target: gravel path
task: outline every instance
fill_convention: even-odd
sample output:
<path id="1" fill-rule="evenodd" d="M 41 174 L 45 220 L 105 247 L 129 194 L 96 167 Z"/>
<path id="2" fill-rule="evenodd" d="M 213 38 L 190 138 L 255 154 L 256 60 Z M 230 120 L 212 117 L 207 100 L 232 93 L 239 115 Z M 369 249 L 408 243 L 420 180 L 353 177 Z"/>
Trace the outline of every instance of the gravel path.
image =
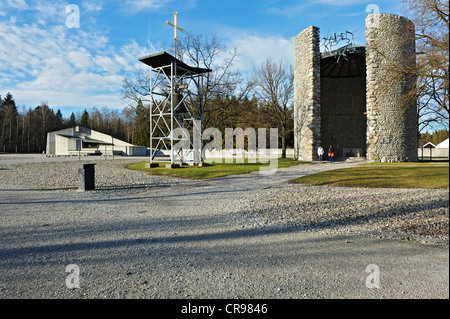
<path id="1" fill-rule="evenodd" d="M 304 165 L 282 170 L 271 176 L 263 176 L 257 173 L 207 181 L 191 181 L 149 175 L 124 169 L 124 165 L 141 159 L 96 160 L 96 191 L 81 193 L 76 191 L 77 161 L 49 160 L 20 161 L 0 158 L 0 212 L 1 220 L 0 267 L 2 274 L 0 281 L 0 298 L 285 298 L 448 298 L 448 190 L 421 190 L 338 188 L 322 186 L 292 185 L 283 182 L 289 179 L 324 169 L 331 169 L 331 165 Z M 368 289 L 365 284 L 366 267 L 371 264 L 379 265 L 381 275 L 381 289 Z M 80 267 L 80 289 L 67 289 L 65 267 L 74 263 Z"/>

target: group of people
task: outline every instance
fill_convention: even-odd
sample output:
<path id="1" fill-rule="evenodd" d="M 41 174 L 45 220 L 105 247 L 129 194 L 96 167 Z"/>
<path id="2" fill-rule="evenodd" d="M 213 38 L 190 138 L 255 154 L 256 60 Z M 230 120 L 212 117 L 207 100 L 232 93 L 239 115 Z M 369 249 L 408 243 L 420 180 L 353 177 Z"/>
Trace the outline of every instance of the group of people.
<path id="1" fill-rule="evenodd" d="M 330 163 L 334 163 L 334 159 L 335 153 L 334 149 L 332 145 L 330 145 L 328 149 L 328 156 L 330 160 Z M 321 145 L 318 149 L 319 160 L 322 165 L 323 160 L 324 150 L 322 146 Z"/>

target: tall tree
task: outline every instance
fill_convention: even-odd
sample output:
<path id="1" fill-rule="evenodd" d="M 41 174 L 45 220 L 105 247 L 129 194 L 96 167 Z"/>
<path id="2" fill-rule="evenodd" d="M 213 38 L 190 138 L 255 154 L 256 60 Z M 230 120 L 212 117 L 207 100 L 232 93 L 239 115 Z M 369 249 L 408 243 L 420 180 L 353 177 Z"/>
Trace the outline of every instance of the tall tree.
<path id="1" fill-rule="evenodd" d="M 203 90 L 200 90 L 201 83 L 195 81 L 195 87 L 189 88 L 195 93 L 202 92 L 202 97 L 204 110 L 204 127 L 219 127 L 218 118 L 215 116 L 222 111 L 223 106 L 217 103 L 221 99 L 231 99 L 232 96 L 236 96 L 239 100 L 246 96 L 248 92 L 248 86 L 240 74 L 233 68 L 237 55 L 237 49 L 227 50 L 214 35 L 200 34 L 198 35 L 187 33 L 177 43 L 177 57 L 190 66 L 211 69 L 213 72 L 205 74 L 206 78 L 203 84 Z M 152 102 L 149 97 L 151 88 L 151 78 L 147 69 L 138 69 L 133 79 L 125 77 L 123 81 L 122 90 L 122 98 L 128 102 L 129 107 L 136 107 L 137 103 L 140 101 L 146 105 Z M 174 53 L 174 46 L 166 46 L 164 50 Z M 189 101 L 185 100 L 185 106 L 190 107 Z M 196 102 L 198 106 L 198 96 Z"/>
<path id="2" fill-rule="evenodd" d="M 418 96 L 419 100 L 418 109 L 420 130 L 435 126 L 442 127 L 448 127 L 449 123 L 449 4 L 448 0 L 403 0 L 410 19 L 414 22 L 416 29 L 416 40 L 418 55 L 416 70 L 411 70 L 418 78 L 417 89 L 412 93 Z"/>
<path id="3" fill-rule="evenodd" d="M 89 128 L 91 123 L 90 122 L 90 117 L 88 111 L 85 109 L 82 114 L 80 121 L 80 126 Z"/>
<path id="4" fill-rule="evenodd" d="M 54 126 L 55 124 L 55 130 L 58 130 L 64 127 L 64 118 L 62 113 L 60 109 L 58 109 L 55 115 Z"/>
<path id="5" fill-rule="evenodd" d="M 0 148 L 1 146 L 0 152 L 3 152 L 4 150 L 4 134 L 5 132 L 4 125 L 5 109 L 2 97 L 0 96 Z"/>
<path id="6" fill-rule="evenodd" d="M 144 146 L 150 146 L 150 139 L 149 116 L 150 112 L 149 107 L 144 106 L 143 102 L 139 100 L 135 109 L 134 108 L 135 116 L 134 120 L 135 122 L 135 127 L 133 139 L 135 145 Z"/>
<path id="7" fill-rule="evenodd" d="M 15 151 L 17 146 L 17 138 L 18 140 L 17 131 L 18 111 L 16 105 L 16 103 L 11 93 L 7 93 L 5 97 L 2 102 L 1 111 L 2 115 L 3 115 L 1 131 L 1 138 L 2 142 L 3 150 L 10 151 Z"/>
<path id="8" fill-rule="evenodd" d="M 75 114 L 72 112 L 67 122 L 66 123 L 66 127 L 68 127 L 68 128 L 77 126 L 77 123 Z"/>
<path id="9" fill-rule="evenodd" d="M 47 102 L 41 102 L 41 104 L 35 108 L 33 113 L 32 120 L 34 127 L 31 128 L 35 130 L 34 136 L 37 150 L 39 153 L 46 150 L 46 143 L 47 133 L 55 129 L 60 128 L 55 125 L 55 115 L 52 109 L 50 109 Z"/>
<path id="10" fill-rule="evenodd" d="M 259 99 L 262 107 L 262 110 L 276 127 L 278 127 L 281 140 L 282 157 L 286 158 L 286 142 L 289 136 L 293 131 L 293 106 L 294 84 L 294 77 L 293 66 L 286 62 L 281 61 L 277 62 L 269 58 L 254 68 L 252 80 L 253 90 L 255 94 Z"/>
<path id="11" fill-rule="evenodd" d="M 196 82 L 197 91 L 203 93 L 204 113 L 204 123 L 205 127 L 220 127 L 214 114 L 221 111 L 224 106 L 213 102 L 218 97 L 229 99 L 235 98 L 238 102 L 247 95 L 249 91 L 249 87 L 247 83 L 239 72 L 233 68 L 238 55 L 237 46 L 228 51 L 215 35 L 187 33 L 178 43 L 177 51 L 179 54 L 179 58 L 189 65 L 196 67 L 211 69 L 213 72 L 205 74 L 206 78 L 203 84 L 203 90 L 199 91 L 201 83 Z M 173 46 L 167 50 L 173 51 Z M 235 107 L 237 104 L 233 104 L 229 107 Z"/>
<path id="12" fill-rule="evenodd" d="M 434 145 L 438 145 L 439 144 L 445 140 L 449 138 L 449 131 L 447 130 L 437 130 L 439 131 L 435 131 L 432 135 L 432 141 Z"/>

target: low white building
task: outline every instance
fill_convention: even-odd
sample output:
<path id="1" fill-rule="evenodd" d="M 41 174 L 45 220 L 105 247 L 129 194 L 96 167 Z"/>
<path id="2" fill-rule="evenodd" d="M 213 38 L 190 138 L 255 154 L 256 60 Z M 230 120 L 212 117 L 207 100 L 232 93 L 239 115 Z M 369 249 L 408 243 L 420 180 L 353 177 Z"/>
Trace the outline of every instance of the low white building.
<path id="1" fill-rule="evenodd" d="M 447 139 L 437 145 L 436 148 L 443 149 L 449 149 L 449 138 L 447 138 Z"/>
<path id="2" fill-rule="evenodd" d="M 85 127 L 78 126 L 57 131 L 47 133 L 47 142 L 46 155 L 66 156 L 83 155 L 81 156 L 92 155 L 113 155 L 143 156 L 147 155 L 147 147 L 143 146 L 136 146 L 118 139 L 116 139 L 109 135 L 101 133 Z"/>
<path id="3" fill-rule="evenodd" d="M 424 145 L 425 146 L 420 147 L 418 151 L 419 159 L 445 159 L 449 158 L 449 139 L 448 139 L 437 145 L 432 144 L 434 143 L 429 142 Z"/>

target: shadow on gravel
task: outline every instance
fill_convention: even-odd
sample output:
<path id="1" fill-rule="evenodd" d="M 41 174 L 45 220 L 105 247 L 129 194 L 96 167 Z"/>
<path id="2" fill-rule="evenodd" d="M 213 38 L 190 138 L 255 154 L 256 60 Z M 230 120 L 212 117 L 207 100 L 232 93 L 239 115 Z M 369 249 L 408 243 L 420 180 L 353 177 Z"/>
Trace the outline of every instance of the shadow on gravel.
<path id="1" fill-rule="evenodd" d="M 135 184 L 131 185 L 104 186 L 96 186 L 95 190 L 91 191 L 85 192 L 85 194 L 95 194 L 104 191 L 113 191 L 136 190 L 147 190 L 164 188 L 173 187 L 173 184 L 163 184 L 159 183 L 157 184 L 153 183 L 144 184 L 138 185 Z M 60 191 L 77 192 L 78 187 L 64 187 L 62 188 L 35 188 L 13 189 L 0 189 L 0 191 L 10 192 L 13 191 L 49 191 L 47 192 L 56 191 Z M 11 202 L 7 204 L 28 204 L 25 202 L 19 202 L 17 203 Z M 65 202 L 63 201 L 53 201 L 56 202 Z M 34 203 L 39 203 L 38 201 Z M 108 199 L 109 202 L 111 199 Z"/>
<path id="2" fill-rule="evenodd" d="M 149 184 L 133 185 L 127 185 L 107 186 L 96 186 L 96 191 L 102 191 L 123 190 L 142 190 L 153 189 L 158 188 L 156 189 L 172 187 L 175 185 L 171 184 L 165 184 L 157 183 L 159 184 L 151 183 L 147 183 Z"/>
<path id="3" fill-rule="evenodd" d="M 58 225 L 46 224 L 30 227 L 3 227 L 0 231 L 2 242 L 0 254 L 4 260 L 8 260 L 8 267 L 21 264 L 22 259 L 31 256 L 65 253 L 81 253 L 90 251 L 89 258 L 102 259 L 103 254 L 114 254 L 118 251 L 125 251 L 138 254 L 134 249 L 147 253 L 157 250 L 189 249 L 194 244 L 206 250 L 215 250 L 211 247 L 222 247 L 247 245 L 257 238 L 305 232 L 313 230 L 322 230 L 333 229 L 338 226 L 367 223 L 373 220 L 385 219 L 394 216 L 413 214 L 418 211 L 423 210 L 423 204 L 411 205 L 405 210 L 400 203 L 385 210 L 379 210 L 375 213 L 367 214 L 363 212 L 358 216 L 351 218 L 335 218 L 331 215 L 329 220 L 318 222 L 306 222 L 295 227 L 259 226 L 254 226 L 242 229 L 220 230 L 221 224 L 221 219 L 217 217 L 190 218 L 186 215 L 173 218 L 169 220 L 164 217 L 154 217 L 151 212 L 143 211 L 134 214 L 144 215 L 148 213 L 148 217 L 114 222 L 91 222 L 97 224 L 80 227 L 76 225 L 71 226 L 66 224 L 63 228 Z M 428 207 L 442 207 L 442 202 L 437 200 L 428 202 Z M 224 214 L 223 218 L 231 218 L 236 214 L 244 214 L 248 212 L 242 211 L 237 213 Z M 0 267 L 6 267 L 4 263 L 0 261 Z M 49 240 L 53 243 L 46 244 Z"/>
<path id="4" fill-rule="evenodd" d="M 89 229 L 90 234 L 85 236 L 86 240 L 79 242 L 77 230 L 68 230 L 61 244 L 45 244 L 45 241 L 34 244 L 30 243 L 14 244 L 14 248 L 8 243 L 9 248 L 0 248 L 0 268 L 15 268 L 35 266 L 42 267 L 43 258 L 47 266 L 51 264 L 61 265 L 61 256 L 71 255 L 72 260 L 81 260 L 84 265 L 91 263 L 97 265 L 101 263 L 119 262 L 123 258 L 136 262 L 143 260 L 157 268 L 160 262 L 178 259 L 183 261 L 175 264 L 180 265 L 184 262 L 195 263 L 204 267 L 205 264 L 216 264 L 226 259 L 228 265 L 242 266 L 243 262 L 248 266 L 266 263 L 270 260 L 274 263 L 282 263 L 285 267 L 287 259 L 302 247 L 309 246 L 316 248 L 307 255 L 316 255 L 320 258 L 322 247 L 328 247 L 351 240 L 351 236 L 330 236 L 323 238 L 296 238 L 272 244 L 270 242 L 271 237 L 276 238 L 281 235 L 285 235 L 302 231 L 298 229 L 291 229 L 283 230 L 268 228 L 251 228 L 247 229 L 200 234 L 164 236 L 158 237 L 138 237 L 134 234 L 121 234 L 122 239 L 115 238 L 92 240 L 92 234 L 99 231 L 96 229 Z M 45 238 L 55 238 L 51 225 L 43 225 L 41 231 L 46 233 Z M 349 251 L 341 251 L 331 250 L 326 254 L 354 254 Z M 260 236 L 266 244 L 261 245 L 260 241 L 255 241 Z M 271 253 L 267 249 L 267 245 L 271 246 Z M 374 255 L 379 255 L 380 251 L 375 251 Z M 73 236 L 73 240 L 69 239 Z"/>

